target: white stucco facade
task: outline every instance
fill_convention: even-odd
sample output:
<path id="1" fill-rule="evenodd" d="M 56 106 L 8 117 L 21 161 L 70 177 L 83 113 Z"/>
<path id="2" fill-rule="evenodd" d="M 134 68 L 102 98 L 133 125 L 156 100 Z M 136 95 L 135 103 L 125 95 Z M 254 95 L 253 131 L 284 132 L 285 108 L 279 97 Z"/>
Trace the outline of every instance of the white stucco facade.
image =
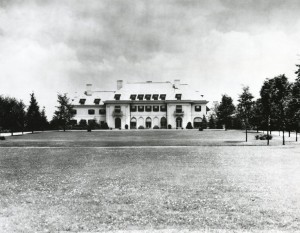
<path id="1" fill-rule="evenodd" d="M 91 91 L 91 85 L 87 85 L 87 90 L 84 95 L 77 95 L 72 100 L 75 111 L 74 121 L 78 124 L 82 121 L 89 121 L 93 120 L 98 123 L 102 123 L 106 122 L 109 128 L 133 129 L 158 127 L 159 128 L 185 128 L 190 121 L 192 126 L 197 128 L 203 117 L 207 115 L 207 109 L 206 104 L 208 103 L 199 92 L 195 91 L 186 84 L 180 84 L 180 80 L 175 80 L 174 83 L 168 82 L 154 82 L 128 83 L 123 85 L 123 81 L 119 80 L 117 83 L 117 90 L 113 91 Z"/>

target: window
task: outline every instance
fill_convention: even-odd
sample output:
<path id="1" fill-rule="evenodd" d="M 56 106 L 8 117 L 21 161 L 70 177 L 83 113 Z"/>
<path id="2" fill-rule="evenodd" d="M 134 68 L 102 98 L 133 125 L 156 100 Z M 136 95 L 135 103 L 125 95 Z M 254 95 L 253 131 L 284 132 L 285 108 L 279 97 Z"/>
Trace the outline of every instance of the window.
<path id="1" fill-rule="evenodd" d="M 133 117 L 130 122 L 130 129 L 136 129 L 137 123 L 137 122 L 136 118 Z"/>
<path id="2" fill-rule="evenodd" d="M 176 113 L 182 113 L 182 105 L 176 105 Z"/>
<path id="3" fill-rule="evenodd" d="M 99 114 L 101 115 L 105 115 L 106 113 L 106 109 L 99 109 Z"/>
<path id="4" fill-rule="evenodd" d="M 200 105 L 196 105 L 195 108 L 196 113 L 197 112 L 201 112 L 201 106 Z"/>
<path id="5" fill-rule="evenodd" d="M 115 113 L 120 113 L 121 111 L 121 106 L 115 106 L 115 110 L 114 108 Z"/>
<path id="6" fill-rule="evenodd" d="M 152 96 L 153 100 L 158 100 L 158 96 L 160 95 L 157 94 L 155 94 Z"/>
<path id="7" fill-rule="evenodd" d="M 98 105 L 100 103 L 100 99 L 96 99 L 95 98 L 94 103 Z"/>
<path id="8" fill-rule="evenodd" d="M 80 99 L 79 102 L 82 106 L 83 104 L 84 106 L 86 99 Z"/>
<path id="9" fill-rule="evenodd" d="M 162 112 L 166 112 L 166 106 L 160 106 L 160 111 Z"/>
<path id="10" fill-rule="evenodd" d="M 132 112 L 136 112 L 137 110 L 137 106 L 130 106 L 130 111 Z"/>
<path id="11" fill-rule="evenodd" d="M 115 100 L 120 100 L 120 98 L 121 94 L 115 94 L 115 98 L 114 96 Z"/>
<path id="12" fill-rule="evenodd" d="M 181 95 L 183 94 L 176 94 L 175 97 L 177 100 L 181 100 Z"/>
<path id="13" fill-rule="evenodd" d="M 138 97 L 139 100 L 143 100 L 144 95 L 143 94 L 139 94 Z"/>
<path id="14" fill-rule="evenodd" d="M 95 110 L 93 109 L 89 109 L 88 112 L 89 115 L 94 115 L 95 114 Z"/>
<path id="15" fill-rule="evenodd" d="M 138 112 L 144 112 L 144 106 L 138 106 Z"/>
<path id="16" fill-rule="evenodd" d="M 137 95 L 132 94 L 131 96 L 130 94 L 130 99 L 133 100 L 135 100 Z"/>
<path id="17" fill-rule="evenodd" d="M 161 100 L 165 100 L 166 98 L 166 94 L 161 94 L 160 97 Z"/>
<path id="18" fill-rule="evenodd" d="M 152 108 L 152 106 L 146 106 L 146 112 L 151 112 Z"/>
<path id="19" fill-rule="evenodd" d="M 72 114 L 75 114 L 73 115 L 77 114 L 77 110 L 75 109 L 73 109 L 72 112 Z"/>
<path id="20" fill-rule="evenodd" d="M 153 112 L 158 112 L 159 110 L 159 106 L 153 106 Z"/>
<path id="21" fill-rule="evenodd" d="M 146 94 L 145 97 L 146 100 L 150 100 L 151 99 L 151 95 L 150 94 Z"/>

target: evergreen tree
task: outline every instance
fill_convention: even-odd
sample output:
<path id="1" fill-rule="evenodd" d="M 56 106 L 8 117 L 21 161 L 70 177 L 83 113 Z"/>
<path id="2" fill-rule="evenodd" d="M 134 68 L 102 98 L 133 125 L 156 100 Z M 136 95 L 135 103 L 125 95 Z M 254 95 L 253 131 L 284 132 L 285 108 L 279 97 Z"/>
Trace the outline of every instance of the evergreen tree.
<path id="1" fill-rule="evenodd" d="M 35 131 L 40 130 L 41 126 L 41 114 L 39 108 L 39 106 L 36 100 L 34 93 L 30 94 L 31 98 L 30 99 L 30 103 L 27 112 L 26 117 L 27 127 L 32 133 Z"/>
<path id="2" fill-rule="evenodd" d="M 231 126 L 232 116 L 234 114 L 235 110 L 235 106 L 234 106 L 232 98 L 226 95 L 222 95 L 222 99 L 220 104 L 218 107 L 217 112 L 218 122 L 225 125 L 225 130 L 226 130 Z"/>
<path id="3" fill-rule="evenodd" d="M 48 128 L 49 124 L 49 123 L 46 116 L 45 108 L 44 106 L 41 112 L 41 128 L 43 131 Z"/>
<path id="4" fill-rule="evenodd" d="M 244 87 L 243 90 L 242 94 L 239 97 L 238 101 L 239 103 L 237 107 L 238 117 L 242 120 L 246 130 L 246 143 L 248 139 L 247 133 L 247 130 L 249 126 L 249 119 L 251 119 L 252 110 L 253 106 L 254 103 L 252 99 L 254 98 L 252 94 L 250 93 L 249 88 L 250 87 Z"/>
<path id="5" fill-rule="evenodd" d="M 208 125 L 210 129 L 215 129 L 216 127 L 216 123 L 214 118 L 212 114 L 209 119 Z"/>
<path id="6" fill-rule="evenodd" d="M 55 111 L 55 116 L 54 114 L 53 120 L 57 120 L 58 123 L 63 129 L 65 131 L 67 126 L 71 124 L 71 121 L 74 115 L 73 106 L 70 102 L 69 97 L 68 99 L 67 94 L 58 94 L 58 100 L 59 106 L 56 108 L 59 110 Z"/>

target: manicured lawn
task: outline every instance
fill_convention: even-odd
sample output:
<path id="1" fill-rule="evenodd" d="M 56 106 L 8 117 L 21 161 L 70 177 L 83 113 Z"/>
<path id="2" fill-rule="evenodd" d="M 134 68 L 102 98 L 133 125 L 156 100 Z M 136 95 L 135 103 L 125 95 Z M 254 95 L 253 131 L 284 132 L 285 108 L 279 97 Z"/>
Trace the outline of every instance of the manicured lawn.
<path id="1" fill-rule="evenodd" d="M 300 165 L 299 144 L 289 142 L 287 146 L 279 146 L 281 138 L 275 138 L 271 147 L 264 146 L 265 142 L 256 141 L 251 139 L 248 146 L 243 142 L 244 134 L 239 131 L 174 131 L 105 131 L 88 133 L 84 132 L 49 132 L 10 138 L 0 142 L 0 232 L 71 231 L 92 232 L 114 230 L 138 230 L 171 229 L 176 231 L 186 229 L 194 230 L 221 229 L 241 231 L 272 230 L 292 231 L 300 230 Z"/>

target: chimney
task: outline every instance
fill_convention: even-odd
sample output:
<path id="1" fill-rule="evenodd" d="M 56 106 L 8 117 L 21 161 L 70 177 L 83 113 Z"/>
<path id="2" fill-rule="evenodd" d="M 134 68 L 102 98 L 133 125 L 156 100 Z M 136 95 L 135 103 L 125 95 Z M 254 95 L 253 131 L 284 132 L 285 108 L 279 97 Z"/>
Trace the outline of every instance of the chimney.
<path id="1" fill-rule="evenodd" d="M 179 79 L 175 79 L 174 82 L 174 88 L 177 89 L 178 89 L 180 84 L 180 80 Z"/>
<path id="2" fill-rule="evenodd" d="M 92 84 L 86 84 L 86 90 L 85 94 L 88 96 L 91 96 L 92 94 Z"/>
<path id="3" fill-rule="evenodd" d="M 117 80 L 117 90 L 120 90 L 123 86 L 123 80 Z"/>

